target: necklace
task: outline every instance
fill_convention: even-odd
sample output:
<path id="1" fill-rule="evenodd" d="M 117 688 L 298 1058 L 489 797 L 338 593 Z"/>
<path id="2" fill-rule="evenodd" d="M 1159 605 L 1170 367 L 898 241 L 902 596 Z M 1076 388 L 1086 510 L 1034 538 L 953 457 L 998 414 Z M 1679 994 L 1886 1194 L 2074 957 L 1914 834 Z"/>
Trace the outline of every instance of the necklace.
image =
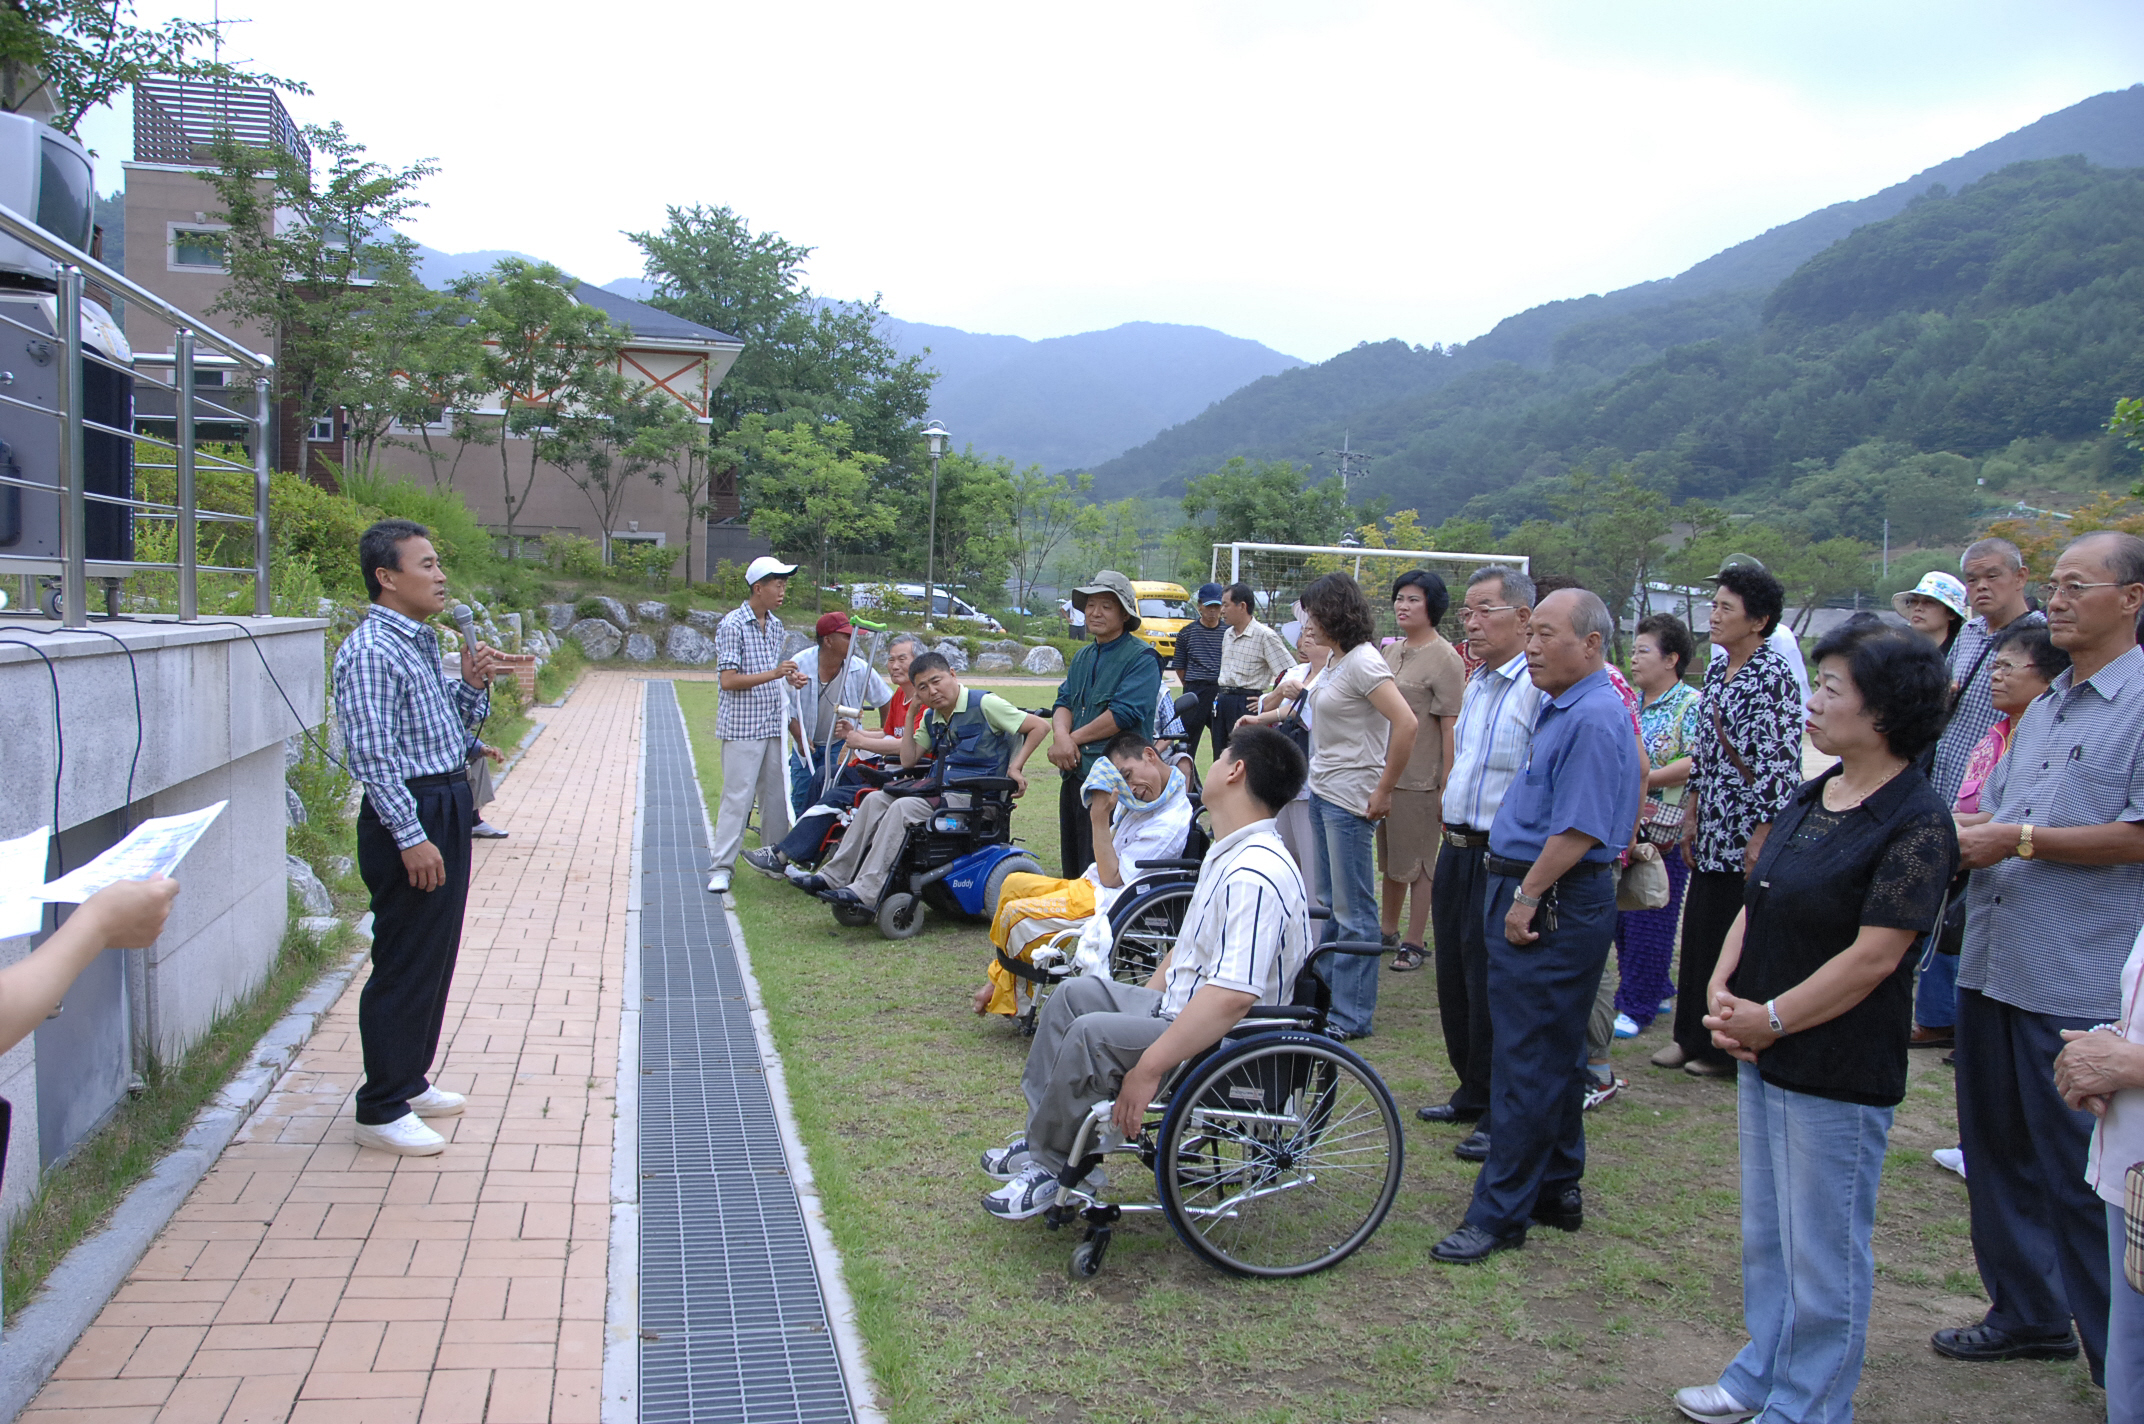
<path id="1" fill-rule="evenodd" d="M 1847 810 L 1859 805 L 1907 768 L 1908 763 L 1900 761 L 1865 790 L 1851 793 L 1845 790 L 1844 772 L 1825 785 L 1823 796 L 1823 803 L 1827 809 L 1835 812 Z M 1834 792 L 1838 792 L 1840 804 L 1834 804 Z"/>

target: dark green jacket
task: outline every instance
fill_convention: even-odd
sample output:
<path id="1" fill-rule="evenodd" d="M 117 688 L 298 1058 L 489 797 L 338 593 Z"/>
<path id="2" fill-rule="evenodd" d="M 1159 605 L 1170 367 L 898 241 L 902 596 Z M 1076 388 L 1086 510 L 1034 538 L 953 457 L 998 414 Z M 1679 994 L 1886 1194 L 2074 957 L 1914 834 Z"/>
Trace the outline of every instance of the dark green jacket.
<path id="1" fill-rule="evenodd" d="M 1072 658 L 1052 709 L 1069 707 L 1074 731 L 1108 711 L 1114 714 L 1119 731 L 1136 731 L 1151 739 L 1161 686 L 1161 659 L 1148 644 L 1127 632 L 1108 643 L 1088 643 Z M 1104 753 L 1106 741 L 1095 741 L 1081 746 L 1083 769 Z"/>

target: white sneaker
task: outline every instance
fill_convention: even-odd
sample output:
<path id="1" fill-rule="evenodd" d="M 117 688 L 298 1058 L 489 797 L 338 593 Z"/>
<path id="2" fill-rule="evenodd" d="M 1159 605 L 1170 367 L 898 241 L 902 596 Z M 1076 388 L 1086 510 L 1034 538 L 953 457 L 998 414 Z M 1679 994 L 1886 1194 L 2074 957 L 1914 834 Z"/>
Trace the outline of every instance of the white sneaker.
<path id="1" fill-rule="evenodd" d="M 1585 1090 L 1582 1103 L 1582 1111 L 1592 1111 L 1616 1097 L 1628 1084 L 1627 1080 L 1612 1076 L 1605 1081 L 1589 1074 L 1589 1083 Z"/>
<path id="2" fill-rule="evenodd" d="M 1623 1013 L 1618 1013 L 1614 1021 L 1613 1036 L 1618 1039 L 1630 1039 L 1638 1036 L 1641 1031 L 1640 1027 L 1632 1017 Z"/>
<path id="3" fill-rule="evenodd" d="M 707 889 L 710 894 L 727 894 L 731 891 L 732 873 L 729 869 L 716 869 L 711 874 Z"/>
<path id="4" fill-rule="evenodd" d="M 1939 1166 L 1954 1172 L 1962 1178 L 1967 1177 L 1967 1167 L 1962 1146 L 1935 1150 L 1931 1155 L 1933 1159 Z"/>
<path id="5" fill-rule="evenodd" d="M 408 1101 L 409 1110 L 421 1118 L 438 1118 L 459 1115 L 464 1111 L 466 1099 L 463 1095 L 440 1089 L 435 1084 L 421 1095 Z"/>
<path id="6" fill-rule="evenodd" d="M 1014 1136 L 1004 1146 L 985 1150 L 981 1156 L 981 1168 L 984 1174 L 1002 1182 L 1013 1180 L 1029 1163 L 1030 1159 L 1024 1134 Z"/>
<path id="7" fill-rule="evenodd" d="M 354 1124 L 354 1136 L 359 1145 L 398 1155 L 413 1156 L 439 1155 L 447 1145 L 446 1139 L 426 1125 L 413 1111 L 393 1122 L 383 1125 Z"/>
<path id="8" fill-rule="evenodd" d="M 1740 1424 L 1758 1414 L 1761 1410 L 1744 1405 L 1718 1384 L 1682 1388 L 1673 1396 L 1676 1407 L 1688 1418 L 1702 1424 Z"/>
<path id="9" fill-rule="evenodd" d="M 1009 1220 L 1024 1220 L 1039 1214 L 1057 1201 L 1056 1173 L 1030 1160 L 1003 1186 L 981 1198 L 984 1209 L 994 1215 Z M 1102 1174 L 1098 1169 L 1090 1172 L 1077 1188 L 1067 1194 L 1068 1201 L 1091 1202 L 1095 1193 L 1105 1188 Z"/>

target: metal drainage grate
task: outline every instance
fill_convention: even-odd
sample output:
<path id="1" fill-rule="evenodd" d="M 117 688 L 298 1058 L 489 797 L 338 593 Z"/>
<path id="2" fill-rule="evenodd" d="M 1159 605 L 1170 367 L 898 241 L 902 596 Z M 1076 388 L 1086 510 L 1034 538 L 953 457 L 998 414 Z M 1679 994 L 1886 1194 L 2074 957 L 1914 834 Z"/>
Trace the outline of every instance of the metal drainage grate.
<path id="1" fill-rule="evenodd" d="M 641 942 L 643 995 L 639 1085 L 640 1241 L 640 1417 L 644 1424 L 761 1424 L 765 1421 L 854 1421 L 796 1193 L 790 1178 L 722 902 L 704 890 L 709 857 L 701 793 L 694 780 L 682 714 L 670 682 L 645 684 Z"/>

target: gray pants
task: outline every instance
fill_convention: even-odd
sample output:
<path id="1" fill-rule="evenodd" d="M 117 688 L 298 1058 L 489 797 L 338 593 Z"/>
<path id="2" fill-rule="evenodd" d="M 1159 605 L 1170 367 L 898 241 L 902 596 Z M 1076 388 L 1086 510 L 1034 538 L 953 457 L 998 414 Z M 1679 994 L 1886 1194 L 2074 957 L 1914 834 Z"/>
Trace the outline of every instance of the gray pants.
<path id="1" fill-rule="evenodd" d="M 773 846 L 790 831 L 789 791 L 780 737 L 767 739 L 725 740 L 722 744 L 722 794 L 716 822 L 713 850 L 713 869 L 726 871 L 733 868 L 755 797 L 759 803 L 763 844 Z"/>
<path id="2" fill-rule="evenodd" d="M 1097 976 L 1082 976 L 1063 983 L 1042 1006 L 1023 1075 L 1022 1089 L 1030 1108 L 1025 1139 L 1032 1160 L 1053 1172 L 1062 1172 L 1081 1123 L 1095 1102 L 1114 1098 L 1123 1076 L 1171 1024 L 1154 1013 L 1163 998 L 1158 991 Z"/>
<path id="3" fill-rule="evenodd" d="M 1588 1062 L 1601 1062 L 1609 1059 L 1616 1013 L 1615 1002 L 1616 981 L 1608 979 L 1605 965 L 1588 1020 L 1587 1048 Z"/>
<path id="4" fill-rule="evenodd" d="M 467 768 L 472 791 L 472 803 L 479 813 L 480 820 L 482 808 L 496 799 L 490 759 L 479 751 L 468 760 Z"/>
<path id="5" fill-rule="evenodd" d="M 830 887 L 850 887 L 867 906 L 877 903 L 898 857 L 909 827 L 925 823 L 937 809 L 927 797 L 917 796 L 896 798 L 875 790 L 864 797 L 835 851 L 817 871 Z"/>

